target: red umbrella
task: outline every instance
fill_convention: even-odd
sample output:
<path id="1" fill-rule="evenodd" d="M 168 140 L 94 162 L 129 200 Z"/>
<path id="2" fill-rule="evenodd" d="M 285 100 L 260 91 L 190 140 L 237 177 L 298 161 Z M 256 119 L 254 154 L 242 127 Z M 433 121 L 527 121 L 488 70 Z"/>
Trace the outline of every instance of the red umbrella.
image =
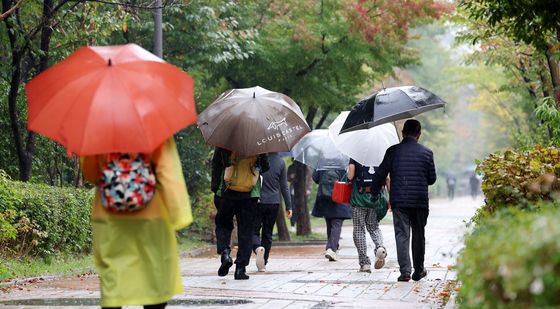
<path id="1" fill-rule="evenodd" d="M 177 131 L 197 121 L 194 97 L 193 79 L 182 71 L 135 44 L 116 46 L 95 46 L 81 47 L 67 58 L 37 76 L 26 85 L 26 91 L 28 98 L 28 128 L 52 139 L 64 145 L 69 153 L 80 155 L 88 155 L 115 152 L 135 152 L 150 153 Z"/>

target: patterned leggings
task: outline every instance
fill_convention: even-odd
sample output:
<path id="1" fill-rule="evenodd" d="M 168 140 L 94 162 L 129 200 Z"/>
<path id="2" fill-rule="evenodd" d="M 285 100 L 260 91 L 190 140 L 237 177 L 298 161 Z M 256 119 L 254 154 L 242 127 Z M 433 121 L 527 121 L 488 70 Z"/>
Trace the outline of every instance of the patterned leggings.
<path id="1" fill-rule="evenodd" d="M 364 227 L 367 229 L 375 245 L 376 250 L 379 246 L 383 246 L 383 238 L 376 216 L 375 209 L 360 207 L 352 207 L 353 231 L 353 240 L 358 252 L 360 266 L 365 265 L 371 265 L 371 262 L 367 254 L 367 245 Z"/>

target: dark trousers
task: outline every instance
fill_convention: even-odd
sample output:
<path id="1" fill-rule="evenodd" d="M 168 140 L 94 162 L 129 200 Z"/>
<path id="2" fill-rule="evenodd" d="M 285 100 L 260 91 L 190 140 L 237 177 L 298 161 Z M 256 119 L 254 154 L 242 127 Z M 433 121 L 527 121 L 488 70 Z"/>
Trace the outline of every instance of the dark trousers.
<path id="1" fill-rule="evenodd" d="M 214 195 L 214 204 L 217 210 L 219 210 L 221 204 L 222 198 L 219 196 L 215 194 Z"/>
<path id="2" fill-rule="evenodd" d="M 337 251 L 339 247 L 339 243 L 341 232 L 341 230 L 344 219 L 336 218 L 325 218 L 326 223 L 327 227 L 327 235 L 328 241 L 327 239 L 326 249 L 331 249 L 336 252 Z"/>
<path id="3" fill-rule="evenodd" d="M 253 246 L 253 250 L 260 246 L 264 247 L 265 251 L 264 257 L 265 263 L 267 263 L 272 244 L 272 238 L 273 230 L 276 220 L 278 213 L 279 204 L 261 204 L 259 203 L 257 207 L 257 215 L 255 221 L 254 231 L 252 240 Z"/>
<path id="4" fill-rule="evenodd" d="M 216 226 L 217 250 L 219 255 L 225 250 L 230 250 L 231 235 L 233 228 L 233 217 L 236 216 L 238 237 L 238 250 L 235 263 L 239 266 L 245 266 L 249 264 L 251 254 L 252 242 L 253 224 L 256 216 L 257 198 L 234 200 L 226 198 L 222 198 L 215 220 Z"/>
<path id="5" fill-rule="evenodd" d="M 397 250 L 397 256 L 401 274 L 411 274 L 411 267 L 409 251 L 410 237 L 411 229 L 412 231 L 412 254 L 414 270 L 417 271 L 422 271 L 424 268 L 425 242 L 425 228 L 429 212 L 429 208 L 404 208 L 396 207 L 392 209 L 393 215 L 393 220 Z"/>

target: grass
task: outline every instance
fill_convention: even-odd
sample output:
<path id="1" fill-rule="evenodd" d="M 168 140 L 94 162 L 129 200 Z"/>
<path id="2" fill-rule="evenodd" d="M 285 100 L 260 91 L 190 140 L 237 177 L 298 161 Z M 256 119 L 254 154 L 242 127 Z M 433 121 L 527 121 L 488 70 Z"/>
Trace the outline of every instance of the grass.
<path id="1" fill-rule="evenodd" d="M 92 254 L 76 255 L 60 254 L 55 256 L 47 258 L 6 258 L 2 257 L 0 261 L 0 282 L 20 278 L 36 277 L 52 275 L 63 275 L 68 276 L 95 271 L 93 256 Z M 178 240 L 178 248 L 180 252 L 189 251 L 210 244 L 202 239 L 192 239 L 181 237 Z"/>
<path id="2" fill-rule="evenodd" d="M 5 281 L 17 278 L 37 277 L 51 275 L 73 275 L 88 272 L 92 272 L 94 268 L 93 256 L 91 254 L 74 256 L 62 254 L 48 258 L 31 258 L 9 259 L 3 258 L 0 262 L 0 281 Z"/>
<path id="3" fill-rule="evenodd" d="M 191 251 L 195 249 L 201 248 L 211 244 L 211 243 L 202 239 L 193 237 L 194 238 L 180 237 L 178 239 L 178 246 L 179 252 L 187 252 Z"/>
<path id="4" fill-rule="evenodd" d="M 290 231 L 290 238 L 292 242 L 303 242 L 313 240 L 326 240 L 326 235 L 323 233 L 313 232 L 312 230 L 312 233 L 308 235 L 296 235 L 296 233 Z"/>

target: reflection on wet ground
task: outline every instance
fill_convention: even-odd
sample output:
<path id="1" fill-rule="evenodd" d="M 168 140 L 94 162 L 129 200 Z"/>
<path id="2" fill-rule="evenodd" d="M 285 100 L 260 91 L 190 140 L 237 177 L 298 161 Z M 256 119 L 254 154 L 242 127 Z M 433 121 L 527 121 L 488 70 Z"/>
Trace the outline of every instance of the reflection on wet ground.
<path id="1" fill-rule="evenodd" d="M 43 298 L 41 299 L 23 299 L 0 301 L 0 305 L 10 305 L 33 306 L 95 306 L 99 305 L 99 298 Z M 240 299 L 173 299 L 168 302 L 169 305 L 194 306 L 228 306 L 253 303 L 252 301 Z"/>

